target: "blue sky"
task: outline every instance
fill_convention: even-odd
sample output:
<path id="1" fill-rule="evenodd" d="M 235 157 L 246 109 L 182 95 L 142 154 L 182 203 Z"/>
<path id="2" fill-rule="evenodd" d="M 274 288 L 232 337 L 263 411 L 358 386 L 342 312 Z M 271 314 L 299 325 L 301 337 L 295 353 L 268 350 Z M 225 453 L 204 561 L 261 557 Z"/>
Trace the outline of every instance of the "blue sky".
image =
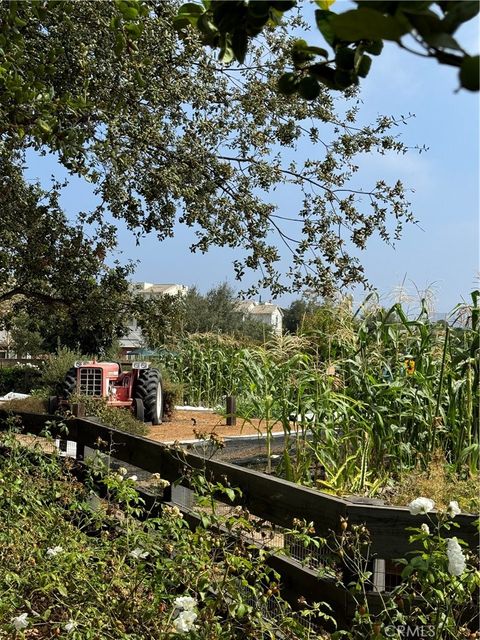
<path id="1" fill-rule="evenodd" d="M 386 303 L 394 297 L 393 293 L 402 282 L 409 293 L 430 288 L 434 295 L 436 312 L 447 312 L 463 299 L 467 301 L 470 291 L 478 284 L 479 262 L 479 96 L 466 91 L 456 92 L 458 85 L 456 70 L 420 58 L 387 44 L 382 55 L 374 59 L 369 77 L 362 83 L 360 121 L 367 123 L 379 115 L 416 114 L 400 132 L 402 140 L 410 146 L 425 145 L 429 150 L 421 154 L 413 150 L 404 156 L 364 156 L 361 167 L 364 184 L 382 178 L 392 181 L 400 178 L 411 191 L 410 200 L 419 225 L 406 227 L 401 241 L 393 249 L 373 238 L 361 256 L 368 277 Z M 193 237 L 187 228 L 178 227 L 174 238 L 160 243 L 153 235 L 142 240 L 138 247 L 128 230 L 119 228 L 121 258 L 139 261 L 134 279 L 155 282 L 174 282 L 198 286 L 201 292 L 227 279 L 237 290 L 241 285 L 234 282 L 231 264 L 235 256 L 229 249 L 215 249 L 204 255 L 187 251 Z M 89 207 L 93 201 L 90 185 L 74 178 L 64 194 L 62 204 L 70 215 Z M 51 158 L 38 158 L 29 153 L 27 174 L 30 179 L 37 177 L 46 185 L 52 172 L 58 177 L 66 174 Z M 465 25 L 458 39 L 471 54 L 478 53 L 478 23 Z M 321 41 L 313 28 L 306 38 L 312 43 Z M 283 297 L 280 302 L 286 305 L 298 295 Z M 359 302 L 365 293 L 358 289 L 353 296 Z M 336 2 L 335 10 L 340 11 L 348 3 Z M 286 209 L 296 204 L 287 200 L 282 206 Z M 307 150 L 299 148 L 299 156 Z M 268 299 L 268 292 L 264 292 L 263 299 Z"/>

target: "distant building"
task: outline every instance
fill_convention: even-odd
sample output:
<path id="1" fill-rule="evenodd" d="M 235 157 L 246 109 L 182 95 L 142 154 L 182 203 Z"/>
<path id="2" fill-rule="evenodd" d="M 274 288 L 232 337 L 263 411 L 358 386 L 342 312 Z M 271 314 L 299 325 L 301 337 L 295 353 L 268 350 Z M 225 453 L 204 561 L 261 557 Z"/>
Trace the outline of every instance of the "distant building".
<path id="1" fill-rule="evenodd" d="M 283 328 L 283 311 L 278 305 L 270 303 L 264 303 L 248 300 L 236 303 L 235 307 L 238 312 L 243 314 L 244 318 L 248 317 L 248 316 L 271 327 L 273 332 L 277 335 L 281 335 Z"/>
<path id="2" fill-rule="evenodd" d="M 140 282 L 136 283 L 132 283 L 131 287 L 133 292 L 142 296 L 146 299 L 151 300 L 164 295 L 176 296 L 179 295 L 185 296 L 188 291 L 188 287 L 180 284 L 160 284 L 145 282 Z M 128 324 L 128 330 L 126 335 L 119 340 L 121 351 L 123 355 L 128 355 L 128 352 L 143 349 L 146 345 L 141 329 L 135 319 L 131 319 Z"/>
<path id="3" fill-rule="evenodd" d="M 16 356 L 12 349 L 12 342 L 10 332 L 4 330 L 0 330 L 0 359 L 4 359 L 11 358 Z"/>
<path id="4" fill-rule="evenodd" d="M 140 282 L 138 283 L 133 283 L 132 288 L 134 292 L 143 295 L 148 299 L 154 298 L 155 296 L 166 295 L 176 296 L 177 295 L 185 295 L 188 291 L 188 287 L 180 284 L 157 284 L 145 282 Z"/>

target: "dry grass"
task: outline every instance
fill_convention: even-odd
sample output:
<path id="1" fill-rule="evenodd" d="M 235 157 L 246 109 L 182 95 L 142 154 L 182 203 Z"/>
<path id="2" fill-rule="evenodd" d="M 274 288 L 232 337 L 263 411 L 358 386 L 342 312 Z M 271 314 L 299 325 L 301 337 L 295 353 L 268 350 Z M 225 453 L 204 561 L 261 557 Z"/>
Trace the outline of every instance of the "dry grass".
<path id="1" fill-rule="evenodd" d="M 0 403 L 0 409 L 7 411 L 16 411 L 38 413 L 47 413 L 47 401 L 43 398 L 36 396 L 31 396 L 23 399 L 16 399 Z"/>
<path id="2" fill-rule="evenodd" d="M 415 469 L 404 474 L 388 495 L 388 501 L 394 505 L 404 506 L 419 496 L 427 497 L 435 501 L 436 507 L 444 510 L 452 500 L 456 500 L 463 511 L 476 514 L 480 509 L 480 475 L 461 478 L 452 470 L 446 462 L 443 452 L 437 451 L 427 470 Z"/>

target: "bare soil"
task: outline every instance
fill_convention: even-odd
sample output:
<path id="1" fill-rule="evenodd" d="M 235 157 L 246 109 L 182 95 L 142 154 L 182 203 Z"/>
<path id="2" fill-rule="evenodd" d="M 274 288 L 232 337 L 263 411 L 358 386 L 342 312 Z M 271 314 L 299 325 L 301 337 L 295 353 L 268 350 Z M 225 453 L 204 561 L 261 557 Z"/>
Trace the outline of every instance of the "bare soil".
<path id="1" fill-rule="evenodd" d="M 198 410 L 176 410 L 171 419 L 161 424 L 150 427 L 147 437 L 153 440 L 163 442 L 186 441 L 199 439 L 203 437 L 209 437 L 211 433 L 220 438 L 245 435 L 258 435 L 266 432 L 265 425 L 259 420 L 254 420 L 247 422 L 237 417 L 236 426 L 226 426 L 226 419 L 222 416 L 213 412 Z M 278 427 L 274 427 L 273 431 L 282 431 L 280 424 Z"/>

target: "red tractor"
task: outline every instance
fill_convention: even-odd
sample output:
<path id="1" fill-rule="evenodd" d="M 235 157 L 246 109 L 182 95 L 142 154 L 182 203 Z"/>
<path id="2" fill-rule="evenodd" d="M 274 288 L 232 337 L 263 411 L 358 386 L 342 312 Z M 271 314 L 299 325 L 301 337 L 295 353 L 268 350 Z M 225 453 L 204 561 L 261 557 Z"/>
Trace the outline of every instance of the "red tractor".
<path id="1" fill-rule="evenodd" d="M 163 389 L 162 380 L 158 369 L 149 368 L 149 362 L 133 362 L 131 371 L 122 372 L 121 365 L 116 362 L 98 362 L 94 361 L 76 361 L 74 366 L 67 372 L 63 385 L 61 397 L 52 396 L 49 400 L 49 412 L 54 413 L 58 406 L 67 405 L 73 394 L 104 398 L 109 406 L 124 408 L 129 408 L 139 420 L 156 425 L 162 423 L 163 411 Z"/>

